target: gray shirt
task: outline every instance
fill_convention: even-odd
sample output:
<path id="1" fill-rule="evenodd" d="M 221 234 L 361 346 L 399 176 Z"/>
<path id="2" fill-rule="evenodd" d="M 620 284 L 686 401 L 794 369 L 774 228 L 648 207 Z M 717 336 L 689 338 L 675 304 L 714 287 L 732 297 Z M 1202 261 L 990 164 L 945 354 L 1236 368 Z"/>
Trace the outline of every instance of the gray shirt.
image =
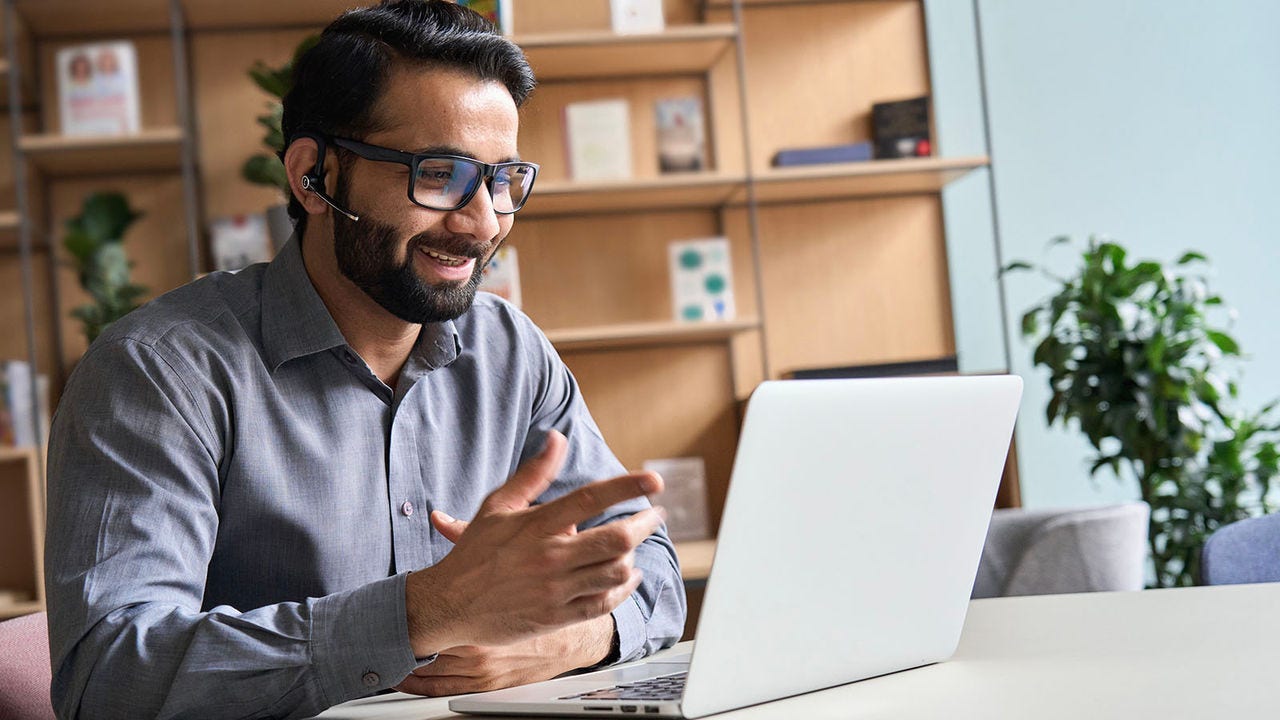
<path id="1" fill-rule="evenodd" d="M 432 509 L 470 520 L 485 497 L 539 450 L 552 427 L 568 437 L 568 456 L 561 476 L 541 501 L 625 471 L 602 440 L 574 380 L 542 333 L 518 309 L 484 292 L 458 321 L 424 326 L 395 389 L 385 386 L 350 347 L 309 281 L 296 237 L 273 262 L 232 274 L 218 273 L 169 293 L 119 321 L 90 348 L 71 377 L 54 420 L 50 445 L 46 573 L 55 707 L 60 717 L 303 716 L 397 684 L 418 665 L 407 639 L 404 595 L 407 572 L 437 563 L 453 546 L 430 526 Z M 648 538 L 635 552 L 644 584 L 613 613 L 622 659 L 631 659 L 673 644 L 684 630 L 685 598 L 673 547 L 663 531 Z M 583 527 L 642 510 L 646 500 L 615 506 Z"/>

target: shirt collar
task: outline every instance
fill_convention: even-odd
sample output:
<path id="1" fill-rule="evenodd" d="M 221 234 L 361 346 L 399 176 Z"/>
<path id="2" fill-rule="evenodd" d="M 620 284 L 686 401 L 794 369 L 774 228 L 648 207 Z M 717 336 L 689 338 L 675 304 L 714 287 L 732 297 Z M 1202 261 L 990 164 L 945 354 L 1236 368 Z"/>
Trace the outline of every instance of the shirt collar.
<path id="1" fill-rule="evenodd" d="M 262 321 L 264 351 L 272 371 L 290 360 L 339 347 L 347 347 L 347 342 L 314 287 L 304 265 L 300 237 L 295 233 L 266 268 L 263 282 Z M 462 351 L 461 340 L 454 322 L 424 325 L 410 357 L 421 362 L 407 362 L 405 370 L 416 374 L 445 366 L 455 361 Z"/>

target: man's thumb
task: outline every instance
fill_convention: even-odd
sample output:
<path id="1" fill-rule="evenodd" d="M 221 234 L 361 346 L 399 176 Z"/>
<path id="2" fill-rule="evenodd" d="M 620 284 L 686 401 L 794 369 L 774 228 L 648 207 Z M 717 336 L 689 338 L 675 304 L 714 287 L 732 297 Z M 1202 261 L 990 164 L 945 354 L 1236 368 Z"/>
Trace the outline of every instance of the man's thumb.
<path id="1" fill-rule="evenodd" d="M 446 539 L 456 544 L 462 535 L 469 526 L 468 522 L 456 519 L 441 511 L 437 510 L 430 513 L 430 519 L 432 524 L 439 533 Z"/>

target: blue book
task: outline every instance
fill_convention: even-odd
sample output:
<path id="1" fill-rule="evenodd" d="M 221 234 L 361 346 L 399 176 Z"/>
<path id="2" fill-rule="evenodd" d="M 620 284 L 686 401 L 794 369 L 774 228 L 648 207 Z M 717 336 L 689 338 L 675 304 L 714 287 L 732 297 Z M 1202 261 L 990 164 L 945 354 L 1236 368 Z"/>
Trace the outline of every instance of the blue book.
<path id="1" fill-rule="evenodd" d="M 873 156 L 873 143 L 869 141 L 831 146 L 780 150 L 773 157 L 772 165 L 776 167 L 802 165 L 855 162 L 872 160 Z"/>

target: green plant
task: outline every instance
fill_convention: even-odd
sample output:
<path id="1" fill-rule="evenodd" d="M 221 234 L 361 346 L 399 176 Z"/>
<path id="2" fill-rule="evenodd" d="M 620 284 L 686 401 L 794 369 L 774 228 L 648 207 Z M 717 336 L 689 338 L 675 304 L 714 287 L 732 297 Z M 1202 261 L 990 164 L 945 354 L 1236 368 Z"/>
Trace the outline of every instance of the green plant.
<path id="1" fill-rule="evenodd" d="M 1280 471 L 1280 427 L 1273 416 L 1274 402 L 1254 414 L 1238 409 L 1239 343 L 1215 324 L 1210 315 L 1227 314 L 1222 297 L 1209 291 L 1204 255 L 1188 251 L 1170 267 L 1148 260 L 1130 264 L 1126 250 L 1115 242 L 1091 237 L 1081 256 L 1083 263 L 1066 279 L 1025 262 L 1012 262 L 1004 271 L 1039 269 L 1059 286 L 1058 291 L 1023 315 L 1022 334 L 1037 341 L 1032 361 L 1049 370 L 1051 397 L 1045 412 L 1049 423 L 1077 424 L 1096 451 L 1090 475 L 1109 467 L 1118 478 L 1133 477 L 1152 512 L 1148 535 L 1157 587 L 1191 585 L 1198 576 L 1200 551 L 1207 537 L 1220 526 L 1274 509 L 1269 497 Z"/>
<path id="2" fill-rule="evenodd" d="M 267 130 L 263 141 L 264 145 L 274 153 L 253 155 L 242 166 L 242 176 L 250 182 L 279 188 L 287 194 L 289 190 L 288 181 L 283 164 L 278 154 L 284 150 L 285 140 L 281 127 L 283 109 L 280 102 L 293 86 L 293 68 L 300 57 L 318 42 L 320 35 L 312 35 L 302 41 L 288 62 L 274 69 L 259 59 L 247 72 L 257 86 L 275 99 L 267 103 L 267 112 L 257 117 L 257 122 Z"/>
<path id="3" fill-rule="evenodd" d="M 147 292 L 146 288 L 131 282 L 130 275 L 133 264 L 128 260 L 122 244 L 126 229 L 141 216 L 130 208 L 126 198 L 118 193 L 96 193 L 86 198 L 81 215 L 65 221 L 67 232 L 62 243 L 72 257 L 82 286 L 95 301 L 73 309 L 71 315 L 81 321 L 88 341 L 92 342 L 112 323 L 138 307 L 138 300 Z"/>

